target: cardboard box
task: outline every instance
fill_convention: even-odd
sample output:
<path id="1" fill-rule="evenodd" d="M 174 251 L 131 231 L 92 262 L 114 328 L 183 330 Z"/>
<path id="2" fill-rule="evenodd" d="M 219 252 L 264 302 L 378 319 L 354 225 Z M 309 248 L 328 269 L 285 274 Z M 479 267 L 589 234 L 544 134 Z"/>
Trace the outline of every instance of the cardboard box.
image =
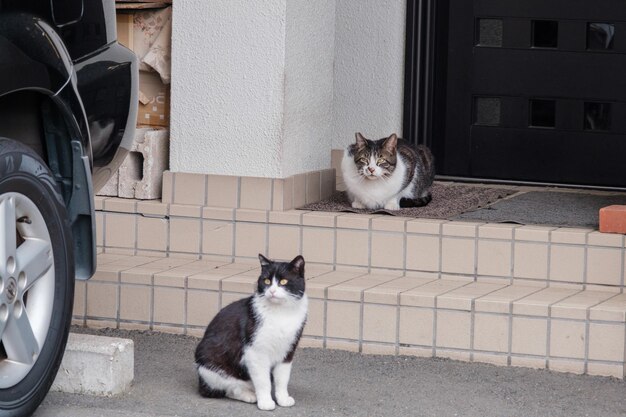
<path id="1" fill-rule="evenodd" d="M 151 126 L 168 127 L 170 114 L 169 110 L 170 104 L 170 88 L 169 84 L 164 84 L 159 74 L 143 64 L 140 68 L 149 69 L 139 71 L 139 100 L 137 122 L 137 126 Z M 139 12 L 117 12 L 117 32 L 118 42 L 140 55 L 147 51 L 141 26 L 136 23 L 135 15 Z M 146 11 L 141 11 L 145 15 Z M 142 57 L 137 57 L 141 60 Z"/>

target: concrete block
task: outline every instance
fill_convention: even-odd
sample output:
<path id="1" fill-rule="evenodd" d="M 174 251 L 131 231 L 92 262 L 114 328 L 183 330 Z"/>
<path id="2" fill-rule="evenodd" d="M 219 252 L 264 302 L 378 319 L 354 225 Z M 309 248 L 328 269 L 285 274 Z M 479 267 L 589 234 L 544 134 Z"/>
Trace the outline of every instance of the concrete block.
<path id="1" fill-rule="evenodd" d="M 134 345 L 133 340 L 82 334 L 70 333 L 65 353 L 57 375 L 50 390 L 72 393 L 106 396 L 116 395 L 127 391 L 130 387 L 134 377 Z"/>
<path id="2" fill-rule="evenodd" d="M 119 175 L 118 196 L 124 198 L 147 199 L 157 199 L 161 197 L 163 172 L 168 169 L 169 155 L 169 131 L 165 129 L 139 128 L 136 132 L 135 140 L 129 154 L 119 169 Z"/>
<path id="3" fill-rule="evenodd" d="M 96 195 L 103 196 L 110 196 L 114 197 L 118 196 L 119 175 L 119 171 L 116 171 L 109 180 L 104 186 Z"/>

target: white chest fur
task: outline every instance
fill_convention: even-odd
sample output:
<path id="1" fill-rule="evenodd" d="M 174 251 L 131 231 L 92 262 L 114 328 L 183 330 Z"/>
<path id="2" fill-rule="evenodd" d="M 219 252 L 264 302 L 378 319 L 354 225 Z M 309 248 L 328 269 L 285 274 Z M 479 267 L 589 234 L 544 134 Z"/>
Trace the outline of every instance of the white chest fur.
<path id="1" fill-rule="evenodd" d="M 252 342 L 246 349 L 243 356 L 243 360 L 253 357 L 257 359 L 263 358 L 269 362 L 270 368 L 284 360 L 286 355 L 292 347 L 296 337 L 306 319 L 308 304 L 308 300 L 306 294 L 299 301 L 285 305 L 276 305 L 257 299 L 253 300 L 259 323 Z"/>

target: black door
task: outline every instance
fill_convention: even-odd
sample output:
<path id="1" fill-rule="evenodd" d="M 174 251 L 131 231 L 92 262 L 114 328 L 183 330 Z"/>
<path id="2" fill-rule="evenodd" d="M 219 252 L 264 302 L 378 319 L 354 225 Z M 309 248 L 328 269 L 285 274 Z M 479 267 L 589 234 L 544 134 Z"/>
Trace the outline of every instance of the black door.
<path id="1" fill-rule="evenodd" d="M 475 178 L 620 187 L 626 186 L 626 3 L 620 0 L 449 0 L 445 6 L 439 1 L 430 35 L 436 34 L 432 63 L 433 85 L 431 145 L 438 161 L 438 174 Z"/>

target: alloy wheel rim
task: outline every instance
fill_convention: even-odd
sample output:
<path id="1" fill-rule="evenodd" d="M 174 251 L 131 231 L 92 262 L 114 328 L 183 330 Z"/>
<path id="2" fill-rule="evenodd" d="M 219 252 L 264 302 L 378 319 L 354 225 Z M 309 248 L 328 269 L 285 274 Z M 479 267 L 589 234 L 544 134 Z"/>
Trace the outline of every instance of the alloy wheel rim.
<path id="1" fill-rule="evenodd" d="M 0 195 L 0 389 L 5 389 L 16 385 L 26 377 L 35 364 L 45 341 L 50 325 L 54 302 L 55 278 L 53 250 L 49 232 L 43 216 L 33 201 L 21 193 L 10 192 Z"/>

